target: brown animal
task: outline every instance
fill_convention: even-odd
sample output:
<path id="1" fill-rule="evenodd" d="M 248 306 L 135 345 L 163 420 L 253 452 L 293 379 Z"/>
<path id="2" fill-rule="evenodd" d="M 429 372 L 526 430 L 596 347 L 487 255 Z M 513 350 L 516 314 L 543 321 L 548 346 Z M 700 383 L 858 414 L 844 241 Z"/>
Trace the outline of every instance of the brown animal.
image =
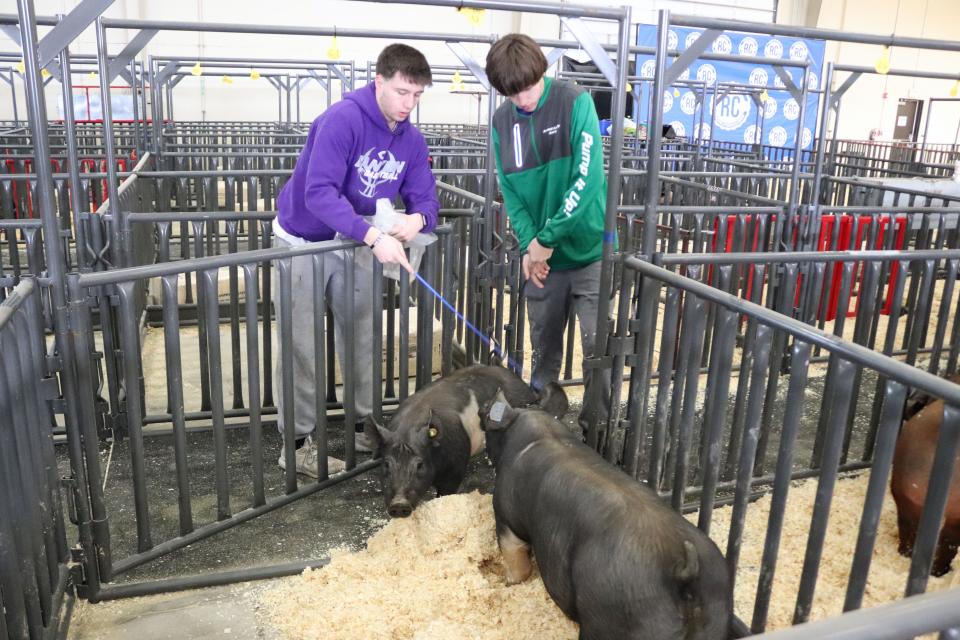
<path id="1" fill-rule="evenodd" d="M 907 408 L 907 419 L 897 440 L 893 463 L 891 490 L 898 511 L 899 552 L 906 557 L 912 554 L 917 531 L 927 492 L 929 479 L 944 412 L 944 403 L 942 399 L 923 398 L 919 401 L 912 399 Z M 953 469 L 943 525 L 941 530 L 930 575 L 941 576 L 949 571 L 960 541 L 960 453 L 958 453 Z M 960 383 L 960 373 L 949 379 L 955 383 Z"/>

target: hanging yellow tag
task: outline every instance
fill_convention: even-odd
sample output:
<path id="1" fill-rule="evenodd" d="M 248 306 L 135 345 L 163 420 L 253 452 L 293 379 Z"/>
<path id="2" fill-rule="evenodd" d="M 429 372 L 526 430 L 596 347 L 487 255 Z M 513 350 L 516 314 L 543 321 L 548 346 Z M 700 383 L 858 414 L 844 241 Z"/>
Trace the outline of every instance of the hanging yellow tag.
<path id="1" fill-rule="evenodd" d="M 759 97 L 762 103 L 765 103 L 768 99 L 769 97 L 768 92 L 764 89 L 759 95 Z"/>
<path id="2" fill-rule="evenodd" d="M 15 68 L 18 73 L 23 74 L 25 73 L 25 65 L 23 60 L 22 60 L 16 64 Z"/>
<path id="3" fill-rule="evenodd" d="M 41 72 L 41 77 L 44 79 L 50 77 L 51 73 L 46 69 L 42 69 Z"/>
<path id="4" fill-rule="evenodd" d="M 476 26 L 480 25 L 484 17 L 485 13 L 485 9 L 469 8 L 459 8 L 458 11 L 459 12 L 466 17 L 469 23 Z"/>
<path id="5" fill-rule="evenodd" d="M 222 77 L 222 82 L 225 84 L 233 84 L 233 78 L 229 76 L 225 75 L 223 76 Z"/>
<path id="6" fill-rule="evenodd" d="M 948 94 L 952 97 L 957 97 L 958 93 L 959 90 L 960 92 L 960 79 L 958 79 L 951 88 Z"/>
<path id="7" fill-rule="evenodd" d="M 202 70 L 201 66 L 199 62 L 197 62 L 191 69 L 190 73 L 194 76 L 198 76 L 202 75 Z"/>
<path id="8" fill-rule="evenodd" d="M 884 75 L 888 73 L 890 69 L 890 47 L 884 46 L 881 54 L 875 64 L 875 71 L 880 74 Z"/>
<path id="9" fill-rule="evenodd" d="M 628 82 L 626 85 L 626 92 L 628 93 L 632 93 L 633 89 L 633 88 L 632 84 Z"/>
<path id="10" fill-rule="evenodd" d="M 676 99 L 676 97 L 680 97 L 680 93 L 679 89 L 675 88 L 673 90 L 673 95 Z"/>
<path id="11" fill-rule="evenodd" d="M 92 71 L 88 73 L 88 78 L 92 80 L 96 80 L 97 78 L 98 77 L 96 72 L 94 71 Z"/>
<path id="12" fill-rule="evenodd" d="M 261 75 L 256 69 L 252 69 L 250 75 L 250 79 L 253 80 L 258 80 L 260 79 Z"/>
<path id="13" fill-rule="evenodd" d="M 332 36 L 331 44 L 327 51 L 327 57 L 332 60 L 336 60 L 340 58 L 341 53 L 338 45 L 337 36 Z"/>

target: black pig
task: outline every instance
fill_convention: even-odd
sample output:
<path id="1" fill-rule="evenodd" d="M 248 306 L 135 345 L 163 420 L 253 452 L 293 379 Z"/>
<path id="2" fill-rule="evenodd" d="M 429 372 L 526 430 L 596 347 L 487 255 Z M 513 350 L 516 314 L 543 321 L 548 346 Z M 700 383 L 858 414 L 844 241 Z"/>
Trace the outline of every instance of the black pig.
<path id="1" fill-rule="evenodd" d="M 487 450 L 496 467 L 496 484 L 493 498 L 498 539 L 509 583 L 521 582 L 531 575 L 530 549 L 534 553 L 546 590 L 564 613 L 580 625 L 580 640 L 722 640 L 728 637 L 732 612 L 731 582 L 725 560 L 712 540 L 662 502 L 653 491 L 616 469 L 543 410 L 513 410 L 502 393 L 484 409 L 487 438 Z"/>
<path id="2" fill-rule="evenodd" d="M 407 517 L 431 487 L 435 487 L 438 496 L 456 493 L 465 475 L 469 459 L 484 450 L 485 438 L 479 414 L 480 407 L 490 402 L 500 388 L 510 402 L 521 406 L 536 402 L 539 397 L 524 381 L 508 369 L 497 366 L 473 365 L 432 382 L 403 401 L 385 429 L 371 418 L 366 421 L 364 433 L 369 444 L 383 458 L 382 483 L 387 510 L 391 517 Z M 546 405 L 559 416 L 566 411 L 566 397 L 561 390 L 551 388 L 551 393 L 543 394 Z"/>

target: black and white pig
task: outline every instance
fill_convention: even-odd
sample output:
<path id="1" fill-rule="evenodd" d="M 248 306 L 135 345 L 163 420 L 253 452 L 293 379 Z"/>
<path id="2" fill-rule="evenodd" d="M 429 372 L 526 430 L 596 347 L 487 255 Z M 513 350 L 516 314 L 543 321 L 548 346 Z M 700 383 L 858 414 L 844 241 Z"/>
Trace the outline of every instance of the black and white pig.
<path id="1" fill-rule="evenodd" d="M 490 403 L 499 390 L 513 405 L 522 406 L 537 402 L 543 397 L 543 406 L 558 416 L 566 412 L 567 402 L 562 390 L 552 387 L 549 394 L 537 394 L 523 380 L 508 369 L 498 366 L 473 365 L 432 382 L 404 400 L 385 428 L 369 417 L 364 427 L 364 433 L 369 446 L 383 458 L 382 483 L 387 510 L 391 517 L 408 517 L 431 487 L 435 487 L 438 495 L 455 494 L 466 474 L 469 458 L 484 451 L 485 437 L 479 413 L 481 407 Z"/>
<path id="2" fill-rule="evenodd" d="M 502 393 L 484 409 L 488 453 L 496 468 L 496 481 L 493 499 L 497 534 L 509 584 L 526 580 L 532 572 L 530 553 L 532 549 L 546 590 L 564 613 L 580 625 L 580 640 L 725 640 L 729 635 L 732 612 L 731 581 L 725 560 L 716 545 L 697 528 L 668 507 L 653 491 L 616 469 L 546 412 L 534 409 L 514 410 Z"/>

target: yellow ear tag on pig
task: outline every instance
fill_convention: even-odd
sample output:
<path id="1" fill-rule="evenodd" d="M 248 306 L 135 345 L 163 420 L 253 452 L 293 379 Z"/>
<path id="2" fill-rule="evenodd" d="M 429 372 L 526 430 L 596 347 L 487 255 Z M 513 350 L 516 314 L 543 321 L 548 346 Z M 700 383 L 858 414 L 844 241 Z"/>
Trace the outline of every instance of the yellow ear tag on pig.
<path id="1" fill-rule="evenodd" d="M 434 426 L 430 426 L 428 429 L 428 435 L 430 439 L 435 439 L 438 435 L 439 434 L 438 429 Z"/>

